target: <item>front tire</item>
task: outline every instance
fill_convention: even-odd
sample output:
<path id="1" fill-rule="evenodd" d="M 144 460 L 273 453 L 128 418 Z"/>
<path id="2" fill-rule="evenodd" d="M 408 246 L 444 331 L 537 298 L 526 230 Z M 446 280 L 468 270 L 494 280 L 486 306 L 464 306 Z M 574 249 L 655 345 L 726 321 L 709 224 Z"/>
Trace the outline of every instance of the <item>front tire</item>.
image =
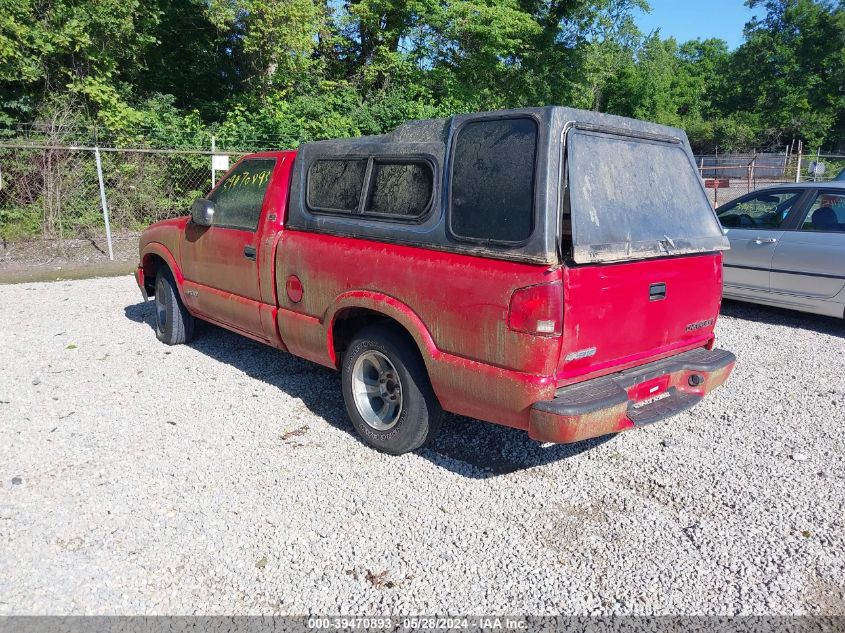
<path id="1" fill-rule="evenodd" d="M 155 302 L 156 336 L 162 342 L 169 345 L 174 345 L 188 342 L 192 339 L 194 330 L 194 318 L 187 310 L 181 300 L 175 282 L 169 269 L 162 267 L 157 273 L 155 289 Z"/>
<path id="2" fill-rule="evenodd" d="M 380 326 L 370 326 L 362 330 L 354 339 L 344 355 L 341 371 L 342 389 L 347 412 L 356 430 L 366 443 L 379 450 L 392 455 L 399 455 L 420 448 L 436 434 L 442 412 L 417 349 L 405 334 L 396 328 Z"/>

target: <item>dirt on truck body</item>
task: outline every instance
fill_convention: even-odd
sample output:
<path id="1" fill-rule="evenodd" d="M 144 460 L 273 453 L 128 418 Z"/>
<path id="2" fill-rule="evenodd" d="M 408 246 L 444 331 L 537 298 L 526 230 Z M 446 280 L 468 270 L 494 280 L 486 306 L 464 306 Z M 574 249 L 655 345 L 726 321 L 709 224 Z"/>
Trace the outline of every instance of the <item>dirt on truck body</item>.
<path id="1" fill-rule="evenodd" d="M 690 407 L 727 379 L 735 361 L 733 354 L 714 348 L 714 327 L 720 306 L 724 236 L 698 177 L 686 136 L 681 130 L 630 119 L 557 107 L 458 115 L 448 119 L 408 122 L 387 135 L 304 144 L 298 151 L 267 152 L 243 157 L 189 216 L 152 225 L 141 238 L 138 283 L 146 295 L 155 295 L 158 338 L 172 344 L 190 339 L 194 317 L 208 320 L 267 344 L 341 371 L 343 395 L 349 416 L 364 440 L 381 450 L 398 454 L 422 446 L 436 431 L 443 410 L 527 430 L 538 441 L 573 442 L 654 422 Z"/>

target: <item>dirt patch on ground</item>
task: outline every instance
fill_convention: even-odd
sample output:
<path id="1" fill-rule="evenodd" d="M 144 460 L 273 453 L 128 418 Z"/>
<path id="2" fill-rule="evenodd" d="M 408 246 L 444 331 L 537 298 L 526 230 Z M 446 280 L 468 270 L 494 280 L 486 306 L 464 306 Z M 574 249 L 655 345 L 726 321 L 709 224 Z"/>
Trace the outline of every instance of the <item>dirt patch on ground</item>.
<path id="1" fill-rule="evenodd" d="M 112 243 L 114 260 L 109 259 L 105 235 L 82 239 L 48 240 L 32 240 L 0 243 L 0 283 L 16 283 L 34 281 L 47 281 L 121 275 L 131 272 L 137 264 L 138 256 L 137 252 L 139 233 L 123 233 L 113 236 Z"/>
<path id="2" fill-rule="evenodd" d="M 133 262 L 121 261 L 107 261 L 98 263 L 85 265 L 51 266 L 36 266 L 25 268 L 16 268 L 12 269 L 0 268 L 0 284 L 10 284 L 32 282 L 58 281 L 119 276 L 129 274 L 134 271 L 137 264 Z"/>
<path id="3" fill-rule="evenodd" d="M 806 597 L 808 610 L 813 614 L 831 616 L 841 616 L 845 615 L 845 588 L 833 582 L 822 580 L 818 578 L 812 578 L 806 590 Z"/>

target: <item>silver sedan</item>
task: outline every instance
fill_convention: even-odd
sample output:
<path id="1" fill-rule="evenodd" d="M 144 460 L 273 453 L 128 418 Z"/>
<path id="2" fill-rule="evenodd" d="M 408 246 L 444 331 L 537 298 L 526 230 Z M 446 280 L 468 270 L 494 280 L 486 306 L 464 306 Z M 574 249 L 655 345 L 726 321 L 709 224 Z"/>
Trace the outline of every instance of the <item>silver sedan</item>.
<path id="1" fill-rule="evenodd" d="M 731 245 L 724 258 L 724 297 L 838 317 L 845 317 L 845 181 L 832 181 L 773 186 L 747 194 L 719 207 L 717 213 Z"/>

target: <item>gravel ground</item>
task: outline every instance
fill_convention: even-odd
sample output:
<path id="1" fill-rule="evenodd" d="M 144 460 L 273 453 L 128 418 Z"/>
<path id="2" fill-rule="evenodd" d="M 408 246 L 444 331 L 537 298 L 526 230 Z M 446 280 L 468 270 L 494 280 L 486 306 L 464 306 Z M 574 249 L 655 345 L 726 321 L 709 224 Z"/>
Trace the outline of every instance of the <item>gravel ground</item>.
<path id="1" fill-rule="evenodd" d="M 0 614 L 460 613 L 683 614 L 845 614 L 845 372 L 845 325 L 835 320 L 728 303 L 719 324 L 719 344 L 735 352 L 740 360 L 729 383 L 690 412 L 635 432 L 573 446 L 541 446 L 517 431 L 451 416 L 435 446 L 403 457 L 386 457 L 360 444 L 346 420 L 336 374 L 205 324 L 192 345 L 169 348 L 154 340 L 151 304 L 142 304 L 131 277 L 68 282 L 0 286 L 0 430 Z"/>

